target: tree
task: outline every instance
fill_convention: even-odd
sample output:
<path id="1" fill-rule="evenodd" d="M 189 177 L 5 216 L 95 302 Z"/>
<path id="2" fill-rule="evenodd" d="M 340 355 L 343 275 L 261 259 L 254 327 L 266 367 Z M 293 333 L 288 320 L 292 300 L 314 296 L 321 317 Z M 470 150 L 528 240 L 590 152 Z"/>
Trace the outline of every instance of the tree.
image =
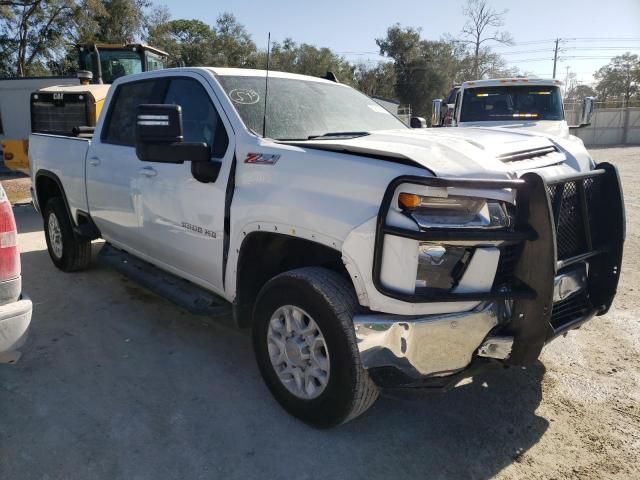
<path id="1" fill-rule="evenodd" d="M 595 97 L 597 94 L 594 88 L 586 84 L 582 84 L 574 83 L 569 87 L 565 96 L 566 103 L 580 103 L 586 97 Z"/>
<path id="2" fill-rule="evenodd" d="M 257 50 L 255 45 L 245 27 L 237 21 L 236 17 L 230 13 L 223 13 L 218 17 L 214 28 L 215 38 L 213 46 L 215 56 L 214 61 L 214 65 L 222 67 L 246 67 L 251 65 L 251 58 L 255 56 Z"/>
<path id="3" fill-rule="evenodd" d="M 214 53 L 215 33 L 208 25 L 199 20 L 188 20 L 180 19 L 166 22 L 150 28 L 147 40 L 150 44 L 169 53 L 169 65 L 176 66 L 204 66 L 213 64 Z"/>
<path id="4" fill-rule="evenodd" d="M 143 36 L 146 26 L 146 11 L 151 5 L 151 0 L 82 0 L 75 18 L 76 33 L 75 40 L 80 43 L 91 42 L 116 43 L 131 43 L 137 41 Z"/>
<path id="5" fill-rule="evenodd" d="M 602 67 L 596 72 L 594 76 L 597 82 L 595 89 L 598 95 L 599 100 L 605 101 L 612 98 L 622 98 L 627 105 L 631 99 L 640 97 L 640 56 L 628 52 L 622 55 L 614 57 L 609 64 Z"/>
<path id="6" fill-rule="evenodd" d="M 395 87 L 396 81 L 396 76 L 393 62 L 383 62 L 372 67 L 364 63 L 356 65 L 355 70 L 355 87 L 367 95 L 380 97 L 388 99 L 395 99 L 396 95 L 396 91 Z"/>
<path id="7" fill-rule="evenodd" d="M 330 71 L 334 73 L 341 83 L 353 84 L 355 67 L 342 57 L 334 53 L 328 48 L 319 48 L 305 43 L 299 44 L 287 37 L 282 43 L 273 42 L 271 49 L 270 69 L 313 76 L 324 76 Z M 266 52 L 261 52 L 257 57 L 256 68 L 262 68 L 266 67 Z"/>
<path id="8" fill-rule="evenodd" d="M 65 40 L 70 36 L 73 16 L 77 10 L 77 6 L 73 0 L 23 0 L 8 1 L 4 0 L 0 13 L 0 70 L 20 77 L 28 75 L 47 73 L 46 63 L 64 51 Z"/>
<path id="9" fill-rule="evenodd" d="M 473 64 L 472 73 L 474 79 L 479 79 L 485 74 L 490 72 L 492 67 L 487 68 L 486 64 L 495 64 L 496 56 L 492 54 L 487 44 L 491 42 L 508 45 L 513 43 L 509 32 L 499 30 L 504 24 L 504 16 L 508 10 L 498 12 L 488 6 L 486 0 L 467 0 L 467 4 L 463 9 L 463 13 L 468 19 L 462 30 L 462 38 L 460 42 L 470 48 L 472 52 Z"/>
<path id="10" fill-rule="evenodd" d="M 404 28 L 397 24 L 388 28 L 386 37 L 377 39 L 376 42 L 380 49 L 380 54 L 392 58 L 395 77 L 395 87 L 396 95 L 403 104 L 410 105 L 415 114 L 430 118 L 431 100 L 442 96 L 448 92 L 456 76 L 459 65 L 454 46 L 451 42 L 422 40 L 420 36 L 420 30 L 410 27 Z"/>

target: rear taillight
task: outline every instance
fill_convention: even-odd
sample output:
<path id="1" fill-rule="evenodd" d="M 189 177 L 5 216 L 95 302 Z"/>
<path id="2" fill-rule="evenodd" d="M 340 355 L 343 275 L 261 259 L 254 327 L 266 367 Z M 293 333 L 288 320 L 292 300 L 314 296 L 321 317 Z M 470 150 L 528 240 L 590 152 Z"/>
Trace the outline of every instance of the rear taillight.
<path id="1" fill-rule="evenodd" d="M 19 276 L 21 271 L 20 258 L 17 246 L 17 230 L 15 220 L 10 202 L 6 198 L 0 201 L 0 281 L 10 280 Z"/>

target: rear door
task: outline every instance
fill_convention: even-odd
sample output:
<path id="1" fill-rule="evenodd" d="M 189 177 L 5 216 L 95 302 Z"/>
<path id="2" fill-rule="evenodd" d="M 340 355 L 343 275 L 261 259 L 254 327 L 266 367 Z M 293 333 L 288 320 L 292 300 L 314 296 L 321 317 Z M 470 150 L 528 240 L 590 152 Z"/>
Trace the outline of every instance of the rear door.
<path id="1" fill-rule="evenodd" d="M 144 253 L 145 247 L 138 216 L 140 200 L 139 178 L 145 173 L 140 171 L 145 165 L 137 157 L 134 149 L 136 108 L 138 104 L 156 103 L 165 96 L 167 81 L 163 79 L 150 79 L 120 84 L 114 93 L 101 132 L 100 138 L 95 137 L 87 155 L 86 176 L 87 194 L 90 213 L 105 239 L 123 248 Z"/>
<path id="2" fill-rule="evenodd" d="M 204 142 L 211 146 L 213 159 L 222 160 L 222 167 L 216 180 L 204 183 L 195 179 L 191 170 L 192 163 L 187 161 L 182 164 L 142 162 L 148 174 L 140 179 L 139 204 L 146 252 L 152 257 L 155 263 L 197 283 L 223 293 L 222 279 L 225 202 L 228 178 L 235 148 L 231 128 L 210 86 L 200 74 L 186 73 L 179 77 L 172 76 L 162 103 L 181 105 L 185 142 Z"/>

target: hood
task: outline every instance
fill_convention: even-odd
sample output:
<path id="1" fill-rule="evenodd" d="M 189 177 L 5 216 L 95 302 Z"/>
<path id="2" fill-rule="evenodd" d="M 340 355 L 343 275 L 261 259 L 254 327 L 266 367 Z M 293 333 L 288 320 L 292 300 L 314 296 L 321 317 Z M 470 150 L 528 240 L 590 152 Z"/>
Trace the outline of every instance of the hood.
<path id="1" fill-rule="evenodd" d="M 539 120 L 541 121 L 510 121 L 512 122 L 496 121 L 464 122 L 458 125 L 465 128 L 469 127 L 498 128 L 508 131 L 536 134 L 560 138 L 567 138 L 570 134 L 566 121 Z"/>
<path id="2" fill-rule="evenodd" d="M 517 133 L 500 129 L 474 128 L 440 128 L 438 129 L 408 129 L 374 132 L 368 135 L 351 139 L 319 139 L 302 142 L 289 142 L 301 147 L 368 156 L 416 165 L 427 169 L 437 176 L 445 177 L 472 178 L 515 178 L 532 169 L 546 169 L 551 176 L 590 169 L 589 162 L 579 162 L 557 143 L 545 136 Z"/>

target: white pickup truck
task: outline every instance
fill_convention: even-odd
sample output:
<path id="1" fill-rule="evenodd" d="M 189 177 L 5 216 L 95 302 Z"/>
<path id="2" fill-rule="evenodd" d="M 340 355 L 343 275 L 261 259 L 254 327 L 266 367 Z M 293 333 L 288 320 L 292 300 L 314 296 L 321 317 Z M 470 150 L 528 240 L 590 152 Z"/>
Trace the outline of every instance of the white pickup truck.
<path id="1" fill-rule="evenodd" d="M 435 99 L 432 103 L 432 126 L 477 127 L 498 127 L 541 134 L 564 139 L 570 138 L 579 142 L 580 140 L 570 135 L 570 128 L 565 118 L 561 88 L 562 83 L 558 80 L 516 77 L 495 79 L 468 81 L 452 88 L 446 99 Z M 584 97 L 579 124 L 570 127 L 575 128 L 588 126 L 591 120 L 594 97 Z"/>
<path id="2" fill-rule="evenodd" d="M 447 389 L 486 367 L 535 363 L 545 343 L 609 309 L 614 297 L 619 276 L 625 227 L 622 197 L 616 169 L 608 163 L 596 165 L 584 149 L 573 152 L 545 137 L 482 129 L 409 129 L 375 102 L 350 87 L 324 79 L 274 72 L 217 68 L 184 68 L 128 76 L 115 81 L 91 140 L 33 133 L 29 141 L 35 204 L 43 214 L 48 250 L 55 265 L 68 272 L 89 266 L 91 240 L 101 237 L 109 244 L 229 301 L 239 327 L 251 327 L 257 363 L 270 390 L 288 412 L 317 427 L 335 426 L 356 417 L 372 405 L 381 390 Z"/>

